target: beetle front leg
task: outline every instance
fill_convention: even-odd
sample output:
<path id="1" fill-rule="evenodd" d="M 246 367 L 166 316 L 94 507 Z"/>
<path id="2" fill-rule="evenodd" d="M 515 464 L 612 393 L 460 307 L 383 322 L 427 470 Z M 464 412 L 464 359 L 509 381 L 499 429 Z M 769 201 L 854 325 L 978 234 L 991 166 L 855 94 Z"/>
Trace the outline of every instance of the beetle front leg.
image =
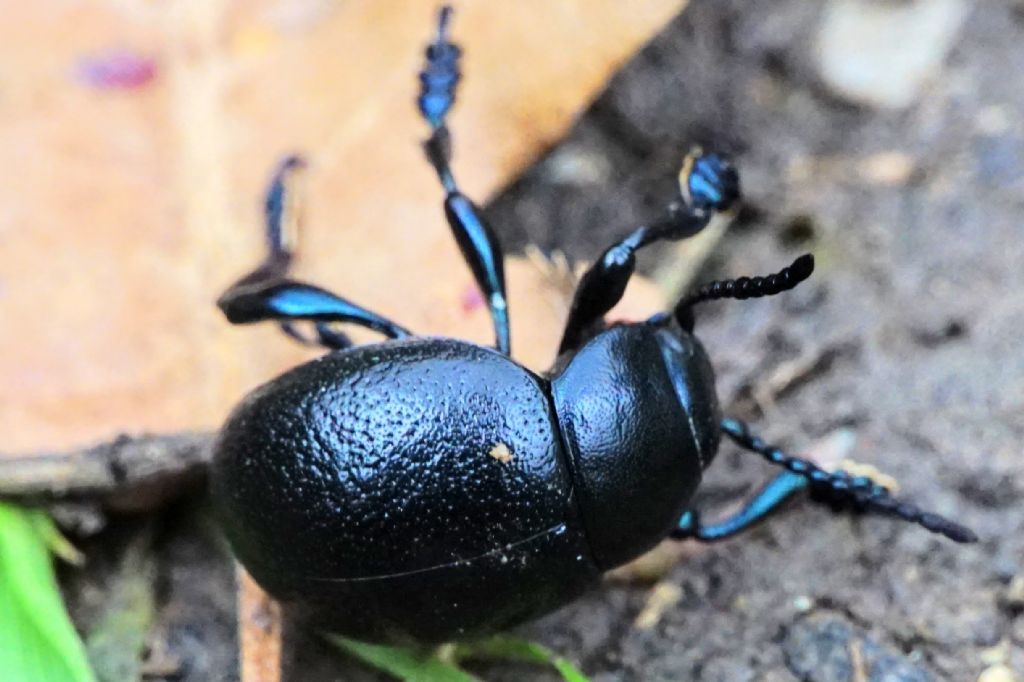
<path id="1" fill-rule="evenodd" d="M 268 251 L 264 261 L 251 272 L 237 281 L 216 302 L 231 323 L 240 324 L 269 320 L 278 321 L 282 330 L 291 337 L 303 343 L 320 345 L 332 349 L 341 349 L 353 345 L 349 337 L 330 326 L 340 322 L 357 324 L 377 331 L 393 339 L 410 335 L 407 330 L 381 316 L 320 288 L 287 278 L 286 274 L 294 258 L 294 248 L 300 221 L 297 186 L 300 172 L 306 166 L 300 157 L 292 156 L 285 159 L 274 173 L 265 197 L 265 220 Z M 292 324 L 297 321 L 314 322 L 315 335 L 311 338 L 302 333 Z"/>
<path id="2" fill-rule="evenodd" d="M 621 300 L 628 282 L 635 270 L 635 253 L 642 247 L 658 241 L 683 239 L 694 235 L 707 226 L 716 212 L 727 210 L 738 200 L 740 193 L 738 176 L 734 168 L 717 154 L 704 154 L 698 150 L 685 157 L 679 176 L 680 196 L 668 206 L 664 216 L 656 223 L 638 228 L 627 237 L 606 249 L 581 279 L 574 296 L 558 354 L 576 350 L 588 336 L 595 326 L 601 324 L 604 316 Z"/>
<path id="3" fill-rule="evenodd" d="M 455 99 L 455 91 L 460 75 L 458 68 L 460 48 L 448 40 L 448 25 L 452 11 L 450 7 L 443 7 L 440 13 L 436 38 L 426 49 L 426 66 L 420 75 L 421 92 L 417 101 L 420 112 L 432 128 L 432 134 L 424 144 L 426 156 L 436 172 L 446 194 L 444 205 L 445 215 L 459 248 L 487 302 L 495 331 L 496 347 L 507 356 L 510 352 L 510 333 L 502 248 L 493 230 L 484 219 L 481 210 L 461 192 L 455 180 L 450 166 L 451 152 L 451 139 L 446 123 L 446 116 Z"/>

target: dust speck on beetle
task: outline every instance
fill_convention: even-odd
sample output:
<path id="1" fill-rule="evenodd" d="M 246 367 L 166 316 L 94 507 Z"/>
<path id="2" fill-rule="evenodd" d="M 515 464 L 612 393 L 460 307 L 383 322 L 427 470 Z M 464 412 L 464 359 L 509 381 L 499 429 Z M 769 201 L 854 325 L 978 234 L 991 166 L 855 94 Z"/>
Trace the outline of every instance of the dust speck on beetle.
<path id="1" fill-rule="evenodd" d="M 507 464 L 511 462 L 513 458 L 513 455 L 509 448 L 506 444 L 499 442 L 492 447 L 489 452 L 489 456 L 503 464 Z"/>

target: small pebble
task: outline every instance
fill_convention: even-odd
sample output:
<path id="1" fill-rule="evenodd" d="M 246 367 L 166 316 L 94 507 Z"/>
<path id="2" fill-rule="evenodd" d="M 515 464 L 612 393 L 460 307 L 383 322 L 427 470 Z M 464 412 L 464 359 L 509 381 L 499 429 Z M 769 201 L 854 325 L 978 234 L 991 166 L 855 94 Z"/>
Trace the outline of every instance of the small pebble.
<path id="1" fill-rule="evenodd" d="M 793 601 L 793 605 L 796 610 L 802 613 L 805 613 L 809 611 L 813 608 L 814 604 L 811 598 L 805 595 L 797 596 Z"/>
<path id="2" fill-rule="evenodd" d="M 871 155 L 863 159 L 859 165 L 859 173 L 866 182 L 876 185 L 895 187 L 905 185 L 909 180 L 915 169 L 914 161 L 909 155 L 896 151 L 888 151 Z"/>
<path id="3" fill-rule="evenodd" d="M 995 666 L 1003 664 L 1007 661 L 1009 653 L 1008 646 L 1008 642 L 1004 640 L 998 644 L 984 649 L 980 653 L 980 659 L 983 664 L 987 666 Z"/>
<path id="4" fill-rule="evenodd" d="M 610 162 L 605 155 L 591 150 L 569 145 L 557 151 L 545 162 L 543 169 L 551 183 L 574 186 L 601 185 L 608 182 L 612 174 L 612 168 Z"/>
<path id="5" fill-rule="evenodd" d="M 664 581 L 657 584 L 652 590 L 644 607 L 634 621 L 635 627 L 642 630 L 650 630 L 656 626 L 666 611 L 679 602 L 683 595 L 682 589 L 674 583 L 669 581 Z"/>
<path id="6" fill-rule="evenodd" d="M 1012 124 L 1011 114 L 1005 107 L 994 105 L 990 105 L 980 110 L 977 115 L 975 121 L 975 125 L 977 132 L 985 135 L 994 136 L 1004 135 L 1010 131 Z"/>
<path id="7" fill-rule="evenodd" d="M 984 670 L 977 679 L 977 682 L 1016 682 L 1016 677 L 1011 669 L 1005 665 L 999 664 L 990 667 Z"/>
<path id="8" fill-rule="evenodd" d="M 955 41 L 967 12 L 967 3 L 962 0 L 908 0 L 901 2 L 871 2 L 863 0 L 832 0 L 827 7 L 817 40 L 818 66 L 822 80 L 836 95 L 858 104 L 886 108 L 903 108 L 912 105 L 925 83 L 941 76 L 943 61 Z"/>
<path id="9" fill-rule="evenodd" d="M 1012 608 L 1024 608 L 1024 575 L 1017 575 L 1012 578 L 1003 596 L 1003 600 L 1006 605 Z"/>

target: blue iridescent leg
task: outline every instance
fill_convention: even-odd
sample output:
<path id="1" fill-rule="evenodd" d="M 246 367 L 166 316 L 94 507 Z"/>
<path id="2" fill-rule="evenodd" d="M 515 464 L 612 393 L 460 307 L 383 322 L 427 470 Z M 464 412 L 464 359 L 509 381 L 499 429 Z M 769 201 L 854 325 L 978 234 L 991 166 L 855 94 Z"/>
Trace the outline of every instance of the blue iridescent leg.
<path id="1" fill-rule="evenodd" d="M 784 471 L 778 475 L 755 495 L 739 512 L 713 524 L 702 524 L 699 512 L 695 510 L 686 511 L 680 519 L 677 528 L 671 533 L 674 539 L 694 539 L 706 542 L 712 542 L 727 539 L 759 523 L 781 507 L 783 503 L 799 491 L 808 489 L 809 481 L 803 476 Z"/>
<path id="2" fill-rule="evenodd" d="M 440 13 L 436 37 L 426 50 L 426 65 L 420 75 L 421 91 L 417 101 L 420 112 L 432 128 L 432 133 L 424 145 L 425 152 L 446 193 L 444 204 L 445 215 L 460 249 L 488 303 L 495 331 L 497 349 L 506 354 L 510 353 L 510 333 L 502 250 L 494 232 L 484 220 L 480 209 L 459 190 L 450 166 L 451 142 L 445 119 L 455 99 L 455 91 L 460 75 L 458 68 L 460 48 L 449 41 L 448 26 L 452 12 L 451 7 L 443 7 Z"/>
<path id="3" fill-rule="evenodd" d="M 295 187 L 299 173 L 304 167 L 303 160 L 293 156 L 285 159 L 276 170 L 266 194 L 265 209 L 268 253 L 262 264 L 230 287 L 216 302 L 231 323 L 240 324 L 269 320 L 278 321 L 283 331 L 300 342 L 338 349 L 351 346 L 348 336 L 330 326 L 335 323 L 353 323 L 375 330 L 391 338 L 410 336 L 409 332 L 389 320 L 320 288 L 287 278 L 286 274 L 294 258 L 294 244 L 298 229 L 299 215 Z M 315 337 L 308 337 L 293 326 L 296 321 L 312 321 Z"/>
<path id="4" fill-rule="evenodd" d="M 666 240 L 678 240 L 692 236 L 707 226 L 716 212 L 727 210 L 739 199 L 740 193 L 738 175 L 733 167 L 719 155 L 702 153 L 698 151 L 686 156 L 679 175 L 680 195 L 670 203 L 661 219 L 648 226 L 641 226 L 625 238 L 606 249 L 582 278 L 576 290 L 558 353 L 576 350 L 596 328 L 603 324 L 603 318 L 622 297 L 635 268 L 635 255 L 638 249 L 655 242 Z"/>
<path id="5" fill-rule="evenodd" d="M 924 511 L 912 504 L 893 497 L 889 491 L 866 477 L 854 476 L 842 471 L 828 472 L 805 459 L 789 455 L 752 433 L 745 423 L 737 419 L 727 418 L 721 421 L 721 430 L 739 446 L 760 455 L 771 464 L 785 468 L 788 475 L 803 479 L 812 499 L 836 510 L 848 509 L 858 512 L 877 512 L 920 525 L 931 532 L 943 535 L 957 542 L 966 543 L 978 541 L 975 533 L 962 525 L 936 514 Z M 780 477 L 761 492 L 739 516 L 747 515 L 751 520 L 747 523 L 730 519 L 715 527 L 722 527 L 725 536 L 733 534 L 729 529 L 734 526 L 746 527 L 763 518 L 796 489 L 794 480 L 787 483 Z M 699 525 L 695 515 L 690 519 L 685 514 L 681 522 L 678 537 L 697 537 Z"/>

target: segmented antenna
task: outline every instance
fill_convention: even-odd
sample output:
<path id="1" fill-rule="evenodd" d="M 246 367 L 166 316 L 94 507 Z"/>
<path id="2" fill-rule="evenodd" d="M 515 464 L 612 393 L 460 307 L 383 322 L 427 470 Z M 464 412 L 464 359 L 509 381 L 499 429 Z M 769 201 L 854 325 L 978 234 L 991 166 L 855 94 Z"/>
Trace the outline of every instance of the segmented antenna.
<path id="1" fill-rule="evenodd" d="M 788 455 L 778 448 L 766 443 L 759 437 L 752 434 L 746 424 L 736 419 L 722 419 L 721 430 L 740 446 L 760 455 L 771 464 L 782 467 L 795 474 L 803 476 L 810 482 L 812 494 L 823 501 L 839 506 L 847 506 L 864 511 L 875 511 L 917 524 L 934 533 L 941 534 L 958 543 L 970 543 L 978 541 L 977 535 L 969 529 L 939 515 L 924 511 L 912 504 L 895 499 L 889 490 L 864 476 L 853 476 L 843 471 L 827 472 L 809 461 Z"/>
<path id="2" fill-rule="evenodd" d="M 812 254 L 804 254 L 796 259 L 792 264 L 778 272 L 767 276 L 745 277 L 730 280 L 714 281 L 701 286 L 697 291 L 682 299 L 677 305 L 677 309 L 683 309 L 703 301 L 722 299 L 747 299 L 774 295 L 792 289 L 811 275 L 814 268 L 814 260 Z"/>
<path id="3" fill-rule="evenodd" d="M 458 63 L 461 53 L 460 48 L 448 40 L 448 28 L 452 12 L 451 6 L 443 6 L 439 13 L 437 34 L 434 41 L 425 49 L 426 65 L 419 75 L 421 90 L 417 102 L 420 111 L 434 129 L 443 126 L 445 116 L 454 103 L 456 86 L 460 78 Z"/>

